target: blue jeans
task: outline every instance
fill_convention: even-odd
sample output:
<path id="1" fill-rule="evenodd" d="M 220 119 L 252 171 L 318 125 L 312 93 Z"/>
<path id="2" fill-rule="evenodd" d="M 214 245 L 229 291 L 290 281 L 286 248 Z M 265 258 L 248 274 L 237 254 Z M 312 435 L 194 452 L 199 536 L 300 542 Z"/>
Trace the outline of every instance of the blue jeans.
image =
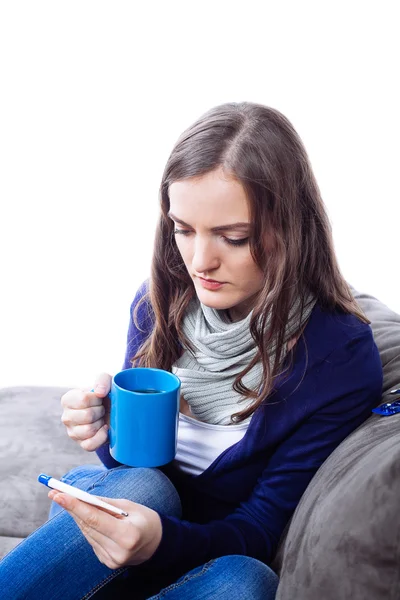
<path id="1" fill-rule="evenodd" d="M 178 578 L 172 573 L 151 573 L 146 570 L 146 564 L 113 570 L 100 563 L 90 546 L 69 514 L 53 502 L 50 513 L 50 520 L 13 549 L 0 563 L 0 587 L 2 600 L 84 600 L 91 598 L 102 600 L 117 598 L 132 600 L 156 599 L 163 598 L 167 600 L 185 599 L 254 600 L 271 600 L 275 598 L 278 581 L 276 574 L 268 567 L 259 561 L 245 556 L 226 556 L 218 558 L 198 567 Z M 179 517 L 181 513 L 180 499 L 173 485 L 161 471 L 154 469 L 120 467 L 108 470 L 100 466 L 89 465 L 73 469 L 62 480 L 101 496 L 129 499 L 169 515 Z"/>

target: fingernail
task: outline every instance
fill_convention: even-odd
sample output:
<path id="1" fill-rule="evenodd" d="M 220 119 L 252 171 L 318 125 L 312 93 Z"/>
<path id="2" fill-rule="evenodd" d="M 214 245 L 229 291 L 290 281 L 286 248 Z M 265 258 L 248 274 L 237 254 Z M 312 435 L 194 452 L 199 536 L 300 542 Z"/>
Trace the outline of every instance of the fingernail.
<path id="1" fill-rule="evenodd" d="M 98 384 L 97 386 L 96 384 L 95 391 L 97 392 L 102 393 L 106 391 L 106 387 L 104 385 Z"/>

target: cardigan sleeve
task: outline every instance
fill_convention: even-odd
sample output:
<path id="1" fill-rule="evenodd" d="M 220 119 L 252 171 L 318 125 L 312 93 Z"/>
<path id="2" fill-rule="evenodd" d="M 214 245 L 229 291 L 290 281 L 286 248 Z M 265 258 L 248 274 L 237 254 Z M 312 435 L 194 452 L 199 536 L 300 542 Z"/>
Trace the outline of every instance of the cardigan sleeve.
<path id="1" fill-rule="evenodd" d="M 368 327 L 334 351 L 306 375 L 296 394 L 292 400 L 310 404 L 318 407 L 293 429 L 291 434 L 277 447 L 247 500 L 227 517 L 204 524 L 197 524 L 160 514 L 163 530 L 160 546 L 146 564 L 166 568 L 178 564 L 187 570 L 220 556 L 231 554 L 248 555 L 269 564 L 275 554 L 280 537 L 307 486 L 318 469 L 336 447 L 369 416 L 371 409 L 379 402 L 382 386 L 382 370 L 380 358 Z M 309 397 L 304 397 L 303 383 Z"/>
<path id="2" fill-rule="evenodd" d="M 132 367 L 131 360 L 135 355 L 141 346 L 151 333 L 154 321 L 154 315 L 149 301 L 145 297 L 148 291 L 148 279 L 139 288 L 131 305 L 130 310 L 130 317 L 127 338 L 126 350 L 122 370 L 124 370 Z M 110 454 L 108 442 L 96 450 L 97 455 L 103 464 L 109 469 L 120 465 Z"/>

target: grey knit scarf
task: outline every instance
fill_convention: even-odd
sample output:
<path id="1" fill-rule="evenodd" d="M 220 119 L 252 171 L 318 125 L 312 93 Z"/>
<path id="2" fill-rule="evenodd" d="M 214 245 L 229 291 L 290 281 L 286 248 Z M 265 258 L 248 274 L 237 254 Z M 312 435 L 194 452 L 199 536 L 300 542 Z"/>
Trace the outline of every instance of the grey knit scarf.
<path id="1" fill-rule="evenodd" d="M 194 356 L 187 348 L 172 367 L 172 372 L 178 376 L 182 383 L 182 394 L 189 405 L 194 416 L 206 423 L 228 425 L 232 423 L 231 415 L 244 409 L 252 403 L 255 399 L 247 399 L 233 390 L 233 384 L 236 377 L 254 357 L 257 350 L 249 328 L 252 313 L 239 322 L 229 322 L 225 312 L 205 306 L 195 299 L 189 305 L 184 318 L 183 331 L 194 348 Z M 316 300 L 310 297 L 307 301 L 300 320 L 300 302 L 296 303 L 291 310 L 285 332 L 285 353 L 288 342 L 299 329 L 308 320 Z M 258 390 L 262 382 L 262 367 L 259 361 L 242 380 L 249 389 Z M 271 365 L 273 367 L 276 344 L 272 343 L 269 349 Z"/>

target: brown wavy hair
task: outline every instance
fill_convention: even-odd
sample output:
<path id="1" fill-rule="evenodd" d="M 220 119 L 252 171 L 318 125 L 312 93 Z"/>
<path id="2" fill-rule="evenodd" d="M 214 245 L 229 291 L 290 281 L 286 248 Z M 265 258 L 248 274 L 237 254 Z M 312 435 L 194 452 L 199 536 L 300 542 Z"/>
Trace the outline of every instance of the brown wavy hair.
<path id="1" fill-rule="evenodd" d="M 275 377 L 283 370 L 285 324 L 294 301 L 300 298 L 302 312 L 310 293 L 316 297 L 320 306 L 329 311 L 338 309 L 356 316 L 364 322 L 369 322 L 358 306 L 339 269 L 333 246 L 330 224 L 307 154 L 301 140 L 289 120 L 277 110 L 258 104 L 244 102 L 223 104 L 208 111 L 181 135 L 171 153 L 163 173 L 160 190 L 161 211 L 156 232 L 149 292 L 142 300 L 149 300 L 154 314 L 154 329 L 133 360 L 133 364 L 169 370 L 182 353 L 182 345 L 190 349 L 190 345 L 182 332 L 182 323 L 188 303 L 195 295 L 195 289 L 175 242 L 173 221 L 169 217 L 169 187 L 174 182 L 202 175 L 221 167 L 242 184 L 248 198 L 252 228 L 249 243 L 253 259 L 265 275 L 265 282 L 253 311 L 250 330 L 258 351 L 254 359 L 236 378 L 233 388 L 245 398 L 255 398 L 251 406 L 231 417 L 238 422 L 250 416 L 271 392 Z M 252 390 L 243 385 L 242 378 L 260 359 L 263 367 L 263 381 L 260 389 Z M 274 338 L 278 341 L 273 369 L 267 349 Z M 267 327 L 268 314 L 271 322 Z"/>

